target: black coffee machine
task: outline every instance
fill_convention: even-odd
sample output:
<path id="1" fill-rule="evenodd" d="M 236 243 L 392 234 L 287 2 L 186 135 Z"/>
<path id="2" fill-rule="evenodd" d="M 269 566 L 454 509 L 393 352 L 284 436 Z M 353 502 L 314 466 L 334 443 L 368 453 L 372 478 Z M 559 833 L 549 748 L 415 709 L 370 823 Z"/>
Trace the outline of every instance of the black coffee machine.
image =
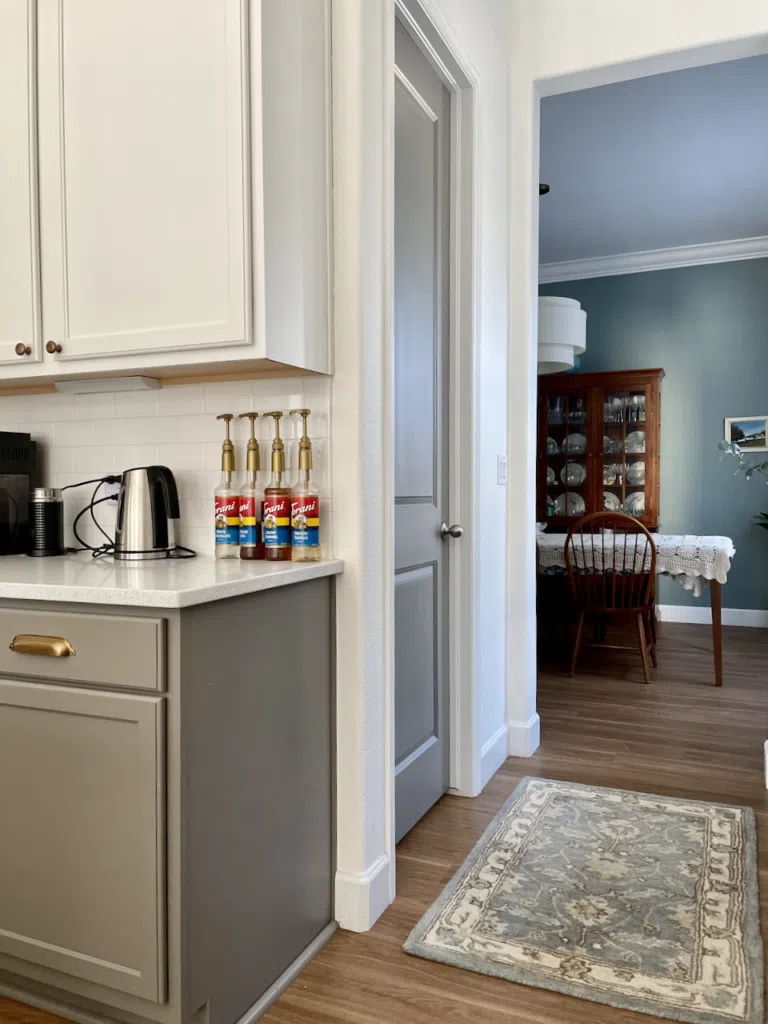
<path id="1" fill-rule="evenodd" d="M 27 553 L 31 547 L 30 499 L 33 489 L 38 484 L 37 444 L 28 433 L 0 431 L 0 555 Z"/>

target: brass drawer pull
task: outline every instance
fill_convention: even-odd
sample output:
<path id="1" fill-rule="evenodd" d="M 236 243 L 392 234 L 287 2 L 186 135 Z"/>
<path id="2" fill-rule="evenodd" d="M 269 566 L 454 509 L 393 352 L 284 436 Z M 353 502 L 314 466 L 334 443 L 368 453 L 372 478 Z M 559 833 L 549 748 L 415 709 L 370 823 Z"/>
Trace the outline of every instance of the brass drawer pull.
<path id="1" fill-rule="evenodd" d="M 74 656 L 76 652 L 68 640 L 59 637 L 29 634 L 18 634 L 12 641 L 9 646 L 11 650 L 17 653 L 56 657 Z"/>

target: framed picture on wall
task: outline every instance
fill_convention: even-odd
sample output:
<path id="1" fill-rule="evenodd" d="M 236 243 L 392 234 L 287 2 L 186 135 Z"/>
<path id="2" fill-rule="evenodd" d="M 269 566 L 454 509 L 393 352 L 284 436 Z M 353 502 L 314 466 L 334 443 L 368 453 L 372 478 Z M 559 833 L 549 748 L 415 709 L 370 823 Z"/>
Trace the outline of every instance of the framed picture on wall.
<path id="1" fill-rule="evenodd" d="M 725 419 L 725 441 L 735 444 L 746 451 L 753 451 L 764 452 L 768 451 L 767 436 L 768 416 L 739 416 Z"/>

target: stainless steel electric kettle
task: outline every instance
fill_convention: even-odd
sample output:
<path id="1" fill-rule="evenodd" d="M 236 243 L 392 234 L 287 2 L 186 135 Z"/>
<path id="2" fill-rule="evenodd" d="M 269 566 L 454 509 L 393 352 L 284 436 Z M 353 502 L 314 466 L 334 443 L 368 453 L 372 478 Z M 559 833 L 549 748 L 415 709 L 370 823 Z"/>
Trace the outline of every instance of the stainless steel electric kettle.
<path id="1" fill-rule="evenodd" d="M 123 473 L 118 502 L 114 555 L 115 560 L 137 560 L 163 558 L 175 551 L 180 541 L 180 512 L 177 486 L 171 470 L 163 466 L 149 466 L 130 469 Z"/>

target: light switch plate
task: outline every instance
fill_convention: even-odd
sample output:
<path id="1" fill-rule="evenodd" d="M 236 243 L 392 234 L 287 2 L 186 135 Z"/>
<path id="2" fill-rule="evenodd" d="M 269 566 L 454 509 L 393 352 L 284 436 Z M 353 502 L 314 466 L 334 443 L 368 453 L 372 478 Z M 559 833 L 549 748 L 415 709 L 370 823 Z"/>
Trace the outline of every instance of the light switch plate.
<path id="1" fill-rule="evenodd" d="M 500 486 L 507 486 L 507 455 L 498 454 L 497 457 L 497 481 Z"/>

